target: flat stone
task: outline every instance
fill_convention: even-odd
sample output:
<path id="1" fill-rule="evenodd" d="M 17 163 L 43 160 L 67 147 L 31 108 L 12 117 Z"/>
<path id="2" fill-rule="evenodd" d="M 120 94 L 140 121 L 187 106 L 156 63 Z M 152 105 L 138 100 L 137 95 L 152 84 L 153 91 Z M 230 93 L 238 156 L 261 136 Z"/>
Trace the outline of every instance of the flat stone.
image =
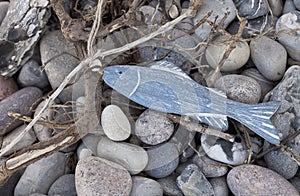
<path id="1" fill-rule="evenodd" d="M 163 192 L 165 195 L 174 196 L 183 196 L 183 194 L 181 190 L 179 188 L 176 183 L 177 174 L 174 174 L 174 173 L 166 177 L 158 179 L 157 181 L 159 182 L 163 190 Z"/>
<path id="2" fill-rule="evenodd" d="M 261 88 L 258 82 L 251 78 L 246 76 L 234 74 L 231 74 L 223 76 L 222 77 L 218 79 L 214 85 L 214 87 L 225 92 L 228 98 L 239 102 L 244 103 L 253 104 L 258 103 L 261 97 Z"/>
<path id="3" fill-rule="evenodd" d="M 14 79 L 12 78 L 6 78 L 2 76 L 0 78 L 0 101 L 1 101 L 8 97 L 17 91 L 18 91 L 18 86 Z"/>
<path id="4" fill-rule="evenodd" d="M 255 165 L 248 164 L 235 167 L 228 173 L 227 178 L 227 183 L 231 191 L 235 195 L 292 195 L 296 196 L 300 194 L 298 192 L 291 183 L 275 172 L 269 169 Z M 263 181 L 263 186 L 261 185 Z"/>
<path id="5" fill-rule="evenodd" d="M 192 162 L 197 165 L 202 173 L 207 177 L 217 177 L 224 176 L 228 171 L 228 167 L 223 165 L 220 163 L 211 159 L 204 155 L 202 156 L 200 156 L 197 154 L 193 156 Z"/>
<path id="6" fill-rule="evenodd" d="M 71 54 L 76 56 L 75 50 L 71 43 L 67 42 L 63 36 L 60 30 L 52 31 L 44 35 L 40 41 L 40 48 L 41 60 L 43 64 L 47 63 L 45 67 L 45 71 L 49 80 L 50 84 L 53 89 L 57 88 L 62 82 L 65 78 L 79 63 L 78 59 L 77 59 L 67 54 Z M 59 99 L 64 103 L 68 101 L 75 100 L 79 97 L 84 95 L 84 84 L 83 77 L 79 77 L 81 78 L 77 81 L 71 86 L 65 88 L 59 96 Z M 62 54 L 61 55 L 57 57 L 58 54 Z"/>
<path id="7" fill-rule="evenodd" d="M 132 185 L 132 180 L 130 175 L 126 169 L 120 165 L 102 158 L 96 157 L 91 156 L 86 158 L 79 161 L 76 167 L 75 174 L 75 182 L 76 190 L 78 195 L 110 195 L 129 196 L 131 191 Z"/>
<path id="8" fill-rule="evenodd" d="M 225 61 L 222 67 L 221 66 L 221 71 L 233 71 L 238 69 L 245 65 L 248 60 L 250 56 L 250 49 L 247 43 L 248 42 L 236 42 L 236 48 L 232 50 L 230 54 Z M 223 36 L 219 36 L 213 40 L 211 44 L 206 48 L 205 55 L 206 59 L 208 63 L 212 68 L 216 69 L 218 65 L 222 59 L 225 53 L 229 48 L 229 44 L 231 44 L 227 41 L 229 40 L 228 36 L 227 36 L 221 35 Z"/>
<path id="9" fill-rule="evenodd" d="M 105 107 L 101 115 L 101 122 L 105 135 L 110 139 L 114 141 L 123 141 L 127 139 L 130 136 L 131 132 L 131 127 L 130 123 L 128 119 L 124 113 L 118 106 L 114 105 L 110 105 L 106 107 Z"/>
<path id="10" fill-rule="evenodd" d="M 163 190 L 158 182 L 149 178 L 144 177 L 140 176 L 133 176 L 132 179 L 133 184 L 130 196 L 163 196 Z"/>
<path id="11" fill-rule="evenodd" d="M 254 40 L 252 40 L 250 44 L 251 54 L 251 58 L 257 68 L 263 76 L 269 80 L 274 81 L 281 79 L 286 69 L 287 57 L 287 53 L 285 49 L 282 45 L 275 41 L 265 36 L 263 36 L 258 39 Z"/>
<path id="12" fill-rule="evenodd" d="M 56 179 L 64 174 L 65 170 L 66 161 L 66 157 L 63 153 L 57 152 L 30 165 L 26 169 L 24 173 L 18 183 L 15 189 L 14 196 L 27 196 L 33 193 L 38 193 L 47 194 L 50 187 Z"/>
<path id="13" fill-rule="evenodd" d="M 198 195 L 207 196 L 212 196 L 214 195 L 214 191 L 212 186 L 201 171 L 200 170 L 195 164 L 189 164 L 177 179 L 177 184 L 184 194 L 184 195 L 195 196 L 200 196 Z"/>
<path id="14" fill-rule="evenodd" d="M 259 1 L 255 0 L 251 1 L 238 0 L 234 0 L 235 4 L 239 12 L 239 15 L 249 19 L 258 18 L 256 17 L 262 16 L 267 14 L 269 10 L 268 11 L 268 6 L 266 2 L 264 1 Z"/>
<path id="15" fill-rule="evenodd" d="M 99 142 L 97 148 L 97 156 L 108 160 L 112 161 L 121 165 L 125 168 L 132 174 L 137 174 L 141 172 L 146 166 L 148 162 L 148 155 L 147 153 L 142 147 L 134 145 L 129 143 L 123 142 L 115 142 L 105 137 L 102 137 Z"/>
<path id="16" fill-rule="evenodd" d="M 156 178 L 162 178 L 167 176 L 171 174 L 177 167 L 179 163 L 179 155 L 178 151 L 176 147 L 173 143 L 164 143 L 162 144 L 150 147 L 147 151 L 147 152 L 149 159 L 148 163 L 145 169 L 144 169 L 149 176 Z"/>
<path id="17" fill-rule="evenodd" d="M 65 174 L 57 179 L 51 186 L 48 192 L 48 196 L 62 195 L 71 196 L 76 196 L 77 194 L 76 195 L 75 179 L 75 175 L 73 174 Z"/>
<path id="18" fill-rule="evenodd" d="M 29 146 L 35 142 L 36 141 L 36 137 L 33 131 L 33 129 L 31 129 L 23 135 L 22 139 L 13 146 L 13 148 L 12 148 L 5 153 L 4 156 L 11 154 L 17 151 Z M 26 127 L 28 125 L 21 125 L 21 126 L 15 129 L 8 134 L 4 136 L 1 148 L 3 149 L 4 148 L 10 144 Z"/>
<path id="19" fill-rule="evenodd" d="M 213 178 L 209 179 L 209 183 L 212 185 L 214 192 L 214 196 L 228 196 L 229 192 L 227 184 L 226 179 L 225 177 L 215 177 L 217 178 Z"/>
<path id="20" fill-rule="evenodd" d="M 20 90 L 8 97 L 4 100 L 0 102 L 0 130 L 0 135 L 4 135 L 4 134 L 9 132 L 19 126 L 23 123 L 23 121 L 17 120 L 12 123 L 7 129 L 3 129 L 14 119 L 14 117 L 10 117 L 8 116 L 8 112 L 13 112 L 18 113 L 22 115 L 29 115 L 26 113 L 28 113 L 31 107 L 42 95 L 42 91 L 39 89 L 35 87 L 28 87 Z"/>
<path id="21" fill-rule="evenodd" d="M 166 114 L 152 110 L 148 109 L 139 116 L 135 123 L 135 133 L 138 138 L 143 142 L 150 145 L 156 145 L 166 141 L 170 138 L 174 131 L 174 125 L 172 121 L 167 118 Z"/>
<path id="22" fill-rule="evenodd" d="M 297 61 L 300 61 L 300 36 L 299 32 L 300 24 L 300 12 L 298 11 L 293 11 L 288 13 L 281 16 L 278 20 L 276 24 L 276 31 L 278 38 L 277 37 L 278 40 L 285 48 L 290 57 L 291 57 Z"/>
<path id="23" fill-rule="evenodd" d="M 1 2 L 0 3 L 0 26 L 2 22 L 5 17 L 9 6 L 9 2 L 5 1 Z"/>

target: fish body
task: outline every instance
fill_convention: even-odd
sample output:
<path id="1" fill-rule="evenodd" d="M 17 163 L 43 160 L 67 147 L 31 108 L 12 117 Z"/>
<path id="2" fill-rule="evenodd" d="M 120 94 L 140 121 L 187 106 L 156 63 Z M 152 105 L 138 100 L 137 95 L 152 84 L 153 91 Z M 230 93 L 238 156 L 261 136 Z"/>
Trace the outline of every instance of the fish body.
<path id="1" fill-rule="evenodd" d="M 235 119 L 271 143 L 276 144 L 280 144 L 280 139 L 276 129 L 269 118 L 275 113 L 279 106 L 279 102 L 270 102 L 258 104 L 244 104 L 226 98 L 225 95 L 213 89 L 201 85 L 193 80 L 186 74 L 172 63 L 165 61 L 159 61 L 150 68 L 148 67 L 122 65 L 106 67 L 104 71 L 103 79 L 107 85 L 135 102 L 148 108 L 162 112 L 188 116 L 214 128 L 224 130 L 228 128 L 228 124 L 227 117 Z"/>

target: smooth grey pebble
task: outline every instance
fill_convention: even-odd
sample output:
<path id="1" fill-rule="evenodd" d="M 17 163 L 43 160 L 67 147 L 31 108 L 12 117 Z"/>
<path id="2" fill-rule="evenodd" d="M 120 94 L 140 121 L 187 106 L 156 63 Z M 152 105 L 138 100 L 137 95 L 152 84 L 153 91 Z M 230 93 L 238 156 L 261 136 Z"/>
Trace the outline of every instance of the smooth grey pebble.
<path id="1" fill-rule="evenodd" d="M 57 179 L 51 186 L 48 192 L 48 196 L 64 195 L 67 196 L 75 196 L 77 195 L 76 191 L 75 182 L 75 175 L 73 174 L 65 174 Z"/>
<path id="2" fill-rule="evenodd" d="M 292 177 L 294 178 L 290 179 L 291 184 L 296 188 L 299 193 L 300 191 L 300 178 L 298 177 Z"/>
<path id="3" fill-rule="evenodd" d="M 274 16 L 278 16 L 281 15 L 283 7 L 283 1 L 281 0 L 269 0 L 269 4 L 271 9 Z"/>
<path id="4" fill-rule="evenodd" d="M 228 196 L 229 194 L 228 186 L 227 185 L 226 178 L 224 177 L 215 177 L 217 178 L 213 178 L 209 179 L 209 181 L 213 188 L 214 192 L 215 195 L 213 196 Z"/>
<path id="5" fill-rule="evenodd" d="M 193 156 L 192 162 L 198 166 L 200 170 L 207 178 L 212 177 L 220 177 L 225 175 L 228 171 L 228 167 L 221 164 L 221 163 L 211 159 L 205 155 L 204 156 L 200 156 L 197 154 Z"/>
<path id="6" fill-rule="evenodd" d="M 284 4 L 284 5 L 283 9 L 282 14 L 290 13 L 289 12 L 297 10 L 296 9 L 295 5 L 293 1 L 294 0 L 286 0 Z"/>
<path id="7" fill-rule="evenodd" d="M 176 181 L 177 175 L 173 173 L 169 176 L 162 178 L 161 178 L 157 180 L 160 184 L 163 190 L 164 195 L 173 196 L 183 196 L 183 194 L 182 192 L 177 185 Z"/>
<path id="8" fill-rule="evenodd" d="M 300 0 L 293 0 L 295 6 L 299 11 L 300 9 Z"/>
<path id="9" fill-rule="evenodd" d="M 247 19 L 253 19 L 267 14 L 269 10 L 268 11 L 268 6 L 266 2 L 264 1 L 250 0 L 252 1 L 236 0 L 234 2 L 239 12 L 239 14 Z"/>
<path id="10" fill-rule="evenodd" d="M 158 182 L 152 179 L 140 176 L 133 176 L 132 179 L 132 185 L 131 196 L 163 196 L 163 190 Z"/>

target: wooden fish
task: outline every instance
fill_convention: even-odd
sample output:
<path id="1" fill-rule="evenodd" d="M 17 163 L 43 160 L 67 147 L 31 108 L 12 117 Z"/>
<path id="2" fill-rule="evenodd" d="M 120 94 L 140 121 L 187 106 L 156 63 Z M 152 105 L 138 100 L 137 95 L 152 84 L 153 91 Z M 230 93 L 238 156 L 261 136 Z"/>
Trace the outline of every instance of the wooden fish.
<path id="1" fill-rule="evenodd" d="M 270 120 L 271 117 L 280 106 L 280 102 L 271 102 L 256 104 L 245 104 L 228 99 L 225 95 L 213 89 L 205 87 L 201 85 L 193 80 L 179 68 L 173 64 L 167 61 L 158 61 L 151 68 L 147 67 L 123 65 L 111 66 L 104 69 L 103 79 L 107 85 L 137 103 L 151 109 L 163 112 L 188 116 L 210 126 L 224 130 L 228 128 L 227 116 L 238 121 L 271 143 L 276 144 L 280 144 L 280 139 L 276 129 Z"/>

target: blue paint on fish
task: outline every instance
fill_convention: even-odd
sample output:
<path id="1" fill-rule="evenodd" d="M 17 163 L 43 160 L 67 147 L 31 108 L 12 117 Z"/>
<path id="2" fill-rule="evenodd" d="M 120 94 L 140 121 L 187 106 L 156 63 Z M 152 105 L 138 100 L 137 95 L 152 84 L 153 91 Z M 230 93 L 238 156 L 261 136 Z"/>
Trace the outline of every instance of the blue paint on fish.
<path id="1" fill-rule="evenodd" d="M 148 108 L 163 112 L 188 116 L 210 126 L 220 129 L 227 129 L 228 125 L 227 116 L 238 121 L 271 143 L 276 144 L 280 144 L 280 139 L 276 129 L 270 120 L 271 117 L 280 106 L 280 102 L 270 102 L 258 104 L 244 104 L 228 99 L 221 93 L 215 90 L 203 86 L 193 80 L 186 74 L 177 67 L 171 63 L 166 61 L 158 61 L 152 68 L 137 66 L 122 65 L 106 67 L 104 71 L 103 79 L 107 85 L 135 102 Z"/>

